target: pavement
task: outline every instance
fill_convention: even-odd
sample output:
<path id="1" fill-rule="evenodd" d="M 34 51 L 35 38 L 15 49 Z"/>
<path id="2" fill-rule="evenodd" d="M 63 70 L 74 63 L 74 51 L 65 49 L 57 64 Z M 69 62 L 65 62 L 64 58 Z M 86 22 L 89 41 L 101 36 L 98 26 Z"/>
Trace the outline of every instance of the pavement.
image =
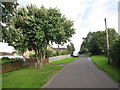
<path id="1" fill-rule="evenodd" d="M 66 65 L 65 65 L 64 69 L 57 74 L 46 86 L 45 88 L 114 88 L 114 89 L 118 88 L 118 84 L 109 77 L 108 75 L 97 68 L 90 59 L 89 57 L 82 55 L 84 56 L 80 56 L 80 58 L 74 62 L 70 64 Z"/>

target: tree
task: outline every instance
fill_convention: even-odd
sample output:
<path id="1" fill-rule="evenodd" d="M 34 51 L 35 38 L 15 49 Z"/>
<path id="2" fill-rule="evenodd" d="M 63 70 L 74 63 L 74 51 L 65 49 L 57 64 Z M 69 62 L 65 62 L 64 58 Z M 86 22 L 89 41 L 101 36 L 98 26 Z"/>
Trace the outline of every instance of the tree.
<path id="1" fill-rule="evenodd" d="M 111 59 L 112 58 L 113 63 L 117 65 L 118 66 L 120 66 L 120 35 L 114 42 L 111 47 L 110 52 L 111 50 L 110 55 Z"/>
<path id="2" fill-rule="evenodd" d="M 69 52 L 70 53 L 71 53 L 75 51 L 74 45 L 71 41 L 69 46 L 69 44 L 68 43 L 67 48 Z"/>
<path id="3" fill-rule="evenodd" d="M 13 1 L 15 2 L 4 2 L 0 3 L 2 4 L 2 22 L 8 24 L 9 21 L 10 23 L 10 19 L 12 18 L 13 15 L 14 17 L 14 12 L 19 4 L 18 5 L 17 1 Z"/>
<path id="4" fill-rule="evenodd" d="M 99 31 L 95 32 L 89 32 L 86 38 L 83 38 L 83 43 L 81 45 L 81 51 L 84 52 L 91 52 L 93 54 L 106 54 L 107 53 L 107 49 L 106 36 L 106 32 L 104 31 Z M 110 46 L 111 47 L 114 41 L 118 36 L 118 35 L 114 29 L 113 28 L 109 28 L 108 31 L 109 32 Z"/>
<path id="5" fill-rule="evenodd" d="M 71 48 L 69 44 L 68 43 L 67 48 L 68 52 L 71 53 L 70 50 L 71 52 Z"/>
<path id="6" fill-rule="evenodd" d="M 63 44 L 68 41 L 69 41 L 69 39 L 75 32 L 72 26 L 73 26 L 73 22 L 70 20 L 69 20 L 63 16 L 57 8 L 52 8 L 46 9 L 46 8 L 42 6 L 40 9 L 33 5 L 30 5 L 25 8 L 21 8 L 17 11 L 15 16 L 13 18 L 11 23 L 11 27 L 14 28 L 10 31 L 10 27 L 9 26 L 8 32 L 11 32 L 6 37 L 11 39 L 7 39 L 10 44 L 14 46 L 16 46 L 17 50 L 18 49 L 24 48 L 22 50 L 28 49 L 30 50 L 34 50 L 37 55 L 37 59 L 39 65 L 40 61 L 42 66 L 43 59 L 45 58 L 45 57 L 47 46 L 50 43 L 56 42 L 54 43 L 59 44 Z M 24 47 L 19 47 L 20 44 L 22 46 Z M 15 35 L 12 35 L 13 31 Z M 18 37 L 16 36 L 18 32 Z M 19 44 L 18 43 L 19 41 Z"/>
<path id="7" fill-rule="evenodd" d="M 9 23 L 11 19 L 14 15 L 16 13 L 14 13 L 18 5 L 17 1 L 13 1 L 15 2 L 1 2 L 2 12 L 2 23 L 0 23 L 2 27 L 2 40 L 1 41 L 4 39 L 6 42 L 6 32 L 5 34 L 6 30 L 6 29 L 9 25 Z M 3 26 L 2 24 L 3 23 L 7 26 Z"/>
<path id="8" fill-rule="evenodd" d="M 82 53 L 88 53 L 88 49 L 86 45 L 87 45 L 85 41 L 87 40 L 84 40 L 86 38 L 83 38 L 83 39 L 84 41 L 83 41 L 81 45 L 80 50 Z"/>
<path id="9" fill-rule="evenodd" d="M 75 52 L 75 48 L 73 43 L 70 43 L 72 53 L 74 50 Z"/>
<path id="10" fill-rule="evenodd" d="M 110 47 L 111 48 L 114 43 L 115 40 L 118 39 L 119 35 L 118 34 L 115 30 L 114 28 L 109 28 L 108 31 L 109 35 L 109 39 Z"/>
<path id="11" fill-rule="evenodd" d="M 81 46 L 81 50 L 82 52 L 87 51 L 87 50 L 93 54 L 100 54 L 101 52 L 100 47 L 98 42 L 98 38 L 99 34 L 97 34 L 101 32 L 91 32 L 93 33 L 89 32 L 86 38 L 82 39 L 84 40 Z M 83 50 L 85 51 L 82 51 Z"/>

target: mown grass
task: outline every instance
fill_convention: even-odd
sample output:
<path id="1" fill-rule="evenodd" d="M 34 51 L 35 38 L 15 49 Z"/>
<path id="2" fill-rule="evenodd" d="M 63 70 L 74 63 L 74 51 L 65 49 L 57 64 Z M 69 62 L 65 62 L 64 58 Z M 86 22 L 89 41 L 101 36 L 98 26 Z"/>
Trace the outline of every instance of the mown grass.
<path id="1" fill-rule="evenodd" d="M 4 74 L 2 76 L 2 87 L 5 88 L 40 88 L 51 79 L 51 77 L 55 75 L 56 73 L 62 69 L 63 69 L 63 66 L 58 66 L 51 64 L 49 64 L 47 65 L 40 69 L 41 68 L 36 68 L 32 67 L 26 68 L 19 70 L 18 70 Z M 77 58 L 67 58 L 69 59 L 58 60 L 60 61 L 55 61 L 55 63 L 59 64 L 63 63 L 61 64 L 66 64 L 74 61 Z"/>
<path id="2" fill-rule="evenodd" d="M 74 58 L 68 58 L 61 60 L 56 61 L 49 63 L 52 65 L 59 65 L 64 64 L 68 64 L 75 61 L 77 58 L 73 57 Z"/>
<path id="3" fill-rule="evenodd" d="M 91 58 L 94 63 L 95 63 L 97 67 L 105 72 L 110 76 L 112 77 L 110 78 L 112 78 L 116 81 L 120 83 L 120 76 L 119 78 L 120 74 L 120 68 L 116 67 L 112 65 L 108 65 L 108 62 L 107 57 L 103 56 L 92 56 Z"/>
<path id="4" fill-rule="evenodd" d="M 55 73 L 63 68 L 64 67 L 58 66 L 52 66 L 48 65 L 42 68 L 43 69 L 37 68 L 27 68 L 11 72 L 3 75 L 2 78 L 3 82 L 2 80 L 2 87 L 5 88 L 39 88 L 43 86 Z"/>

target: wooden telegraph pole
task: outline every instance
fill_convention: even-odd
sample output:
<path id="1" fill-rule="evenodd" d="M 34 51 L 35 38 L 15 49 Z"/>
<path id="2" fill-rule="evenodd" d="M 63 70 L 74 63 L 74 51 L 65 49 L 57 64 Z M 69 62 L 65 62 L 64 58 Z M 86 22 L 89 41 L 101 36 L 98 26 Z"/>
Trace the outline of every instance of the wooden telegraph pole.
<path id="1" fill-rule="evenodd" d="M 107 22 L 105 17 L 104 22 L 105 20 L 105 26 L 106 32 L 107 44 L 107 52 L 108 60 L 108 64 L 110 64 L 110 49 L 109 40 L 109 36 L 107 26 Z"/>

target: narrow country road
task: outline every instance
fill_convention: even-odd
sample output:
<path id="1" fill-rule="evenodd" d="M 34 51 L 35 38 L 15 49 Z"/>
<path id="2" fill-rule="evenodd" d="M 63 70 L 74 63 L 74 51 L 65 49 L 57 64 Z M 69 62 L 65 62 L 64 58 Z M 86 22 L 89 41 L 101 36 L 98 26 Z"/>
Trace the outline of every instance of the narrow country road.
<path id="1" fill-rule="evenodd" d="M 80 56 L 80 58 L 76 61 L 70 64 L 66 65 L 64 69 L 60 72 L 47 84 L 45 88 L 118 88 L 118 84 L 114 81 L 106 74 L 98 69 L 93 63 L 87 56 Z"/>

